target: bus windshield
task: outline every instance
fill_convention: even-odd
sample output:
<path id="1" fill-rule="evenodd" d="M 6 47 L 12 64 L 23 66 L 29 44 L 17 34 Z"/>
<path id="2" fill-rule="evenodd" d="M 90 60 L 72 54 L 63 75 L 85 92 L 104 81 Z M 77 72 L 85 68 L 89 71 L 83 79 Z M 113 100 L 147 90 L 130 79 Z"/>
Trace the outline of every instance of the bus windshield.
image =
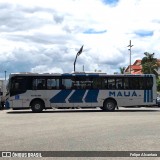
<path id="1" fill-rule="evenodd" d="M 9 91 L 11 96 L 14 95 L 18 94 L 23 93 L 26 91 L 26 81 L 25 77 L 12 77 L 9 82 L 8 87 Z"/>

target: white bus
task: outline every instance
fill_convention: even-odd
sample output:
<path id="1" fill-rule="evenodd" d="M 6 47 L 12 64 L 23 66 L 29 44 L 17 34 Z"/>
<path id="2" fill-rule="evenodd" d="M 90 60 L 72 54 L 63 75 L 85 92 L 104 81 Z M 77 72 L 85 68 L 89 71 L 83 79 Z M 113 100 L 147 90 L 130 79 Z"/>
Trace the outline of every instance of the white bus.
<path id="1" fill-rule="evenodd" d="M 156 92 L 156 80 L 155 76 L 151 74 L 141 75 L 112 75 L 93 73 L 76 73 L 68 74 L 70 73 L 62 74 L 49 74 L 27 73 L 15 73 L 10 75 L 9 80 L 6 106 L 15 109 L 22 109 L 31 108 L 33 112 L 40 112 L 44 109 L 57 108 L 79 107 L 84 108 L 95 107 L 99 107 L 105 111 L 114 111 L 117 106 L 127 107 L 132 106 L 151 106 L 156 104 L 157 93 Z"/>

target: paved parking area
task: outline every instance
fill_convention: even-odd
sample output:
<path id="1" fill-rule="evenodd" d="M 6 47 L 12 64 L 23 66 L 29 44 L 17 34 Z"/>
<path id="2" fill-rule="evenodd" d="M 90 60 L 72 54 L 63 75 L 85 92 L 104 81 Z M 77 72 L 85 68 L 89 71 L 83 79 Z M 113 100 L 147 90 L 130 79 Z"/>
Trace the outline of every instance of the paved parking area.
<path id="1" fill-rule="evenodd" d="M 121 108 L 120 110 L 113 112 L 103 112 L 98 109 L 90 109 L 84 110 L 80 109 L 70 110 L 48 110 L 41 113 L 33 113 L 28 110 L 12 111 L 14 110 L 6 110 L 0 111 L 0 137 L 0 150 L 3 151 L 76 151 L 144 151 L 160 151 L 160 108 Z"/>

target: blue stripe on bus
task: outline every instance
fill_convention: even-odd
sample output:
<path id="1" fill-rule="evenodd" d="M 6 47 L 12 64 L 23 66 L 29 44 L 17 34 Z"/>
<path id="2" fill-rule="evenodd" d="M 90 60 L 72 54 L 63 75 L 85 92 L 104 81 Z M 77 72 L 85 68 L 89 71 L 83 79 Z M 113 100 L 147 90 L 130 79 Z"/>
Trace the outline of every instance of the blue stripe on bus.
<path id="1" fill-rule="evenodd" d="M 146 90 L 144 90 L 144 102 L 146 102 Z"/>
<path id="2" fill-rule="evenodd" d="M 75 76 L 79 77 L 84 76 L 84 77 L 88 75 L 85 74 L 75 74 Z"/>
<path id="3" fill-rule="evenodd" d="M 153 102 L 153 90 L 151 90 L 151 102 Z"/>
<path id="4" fill-rule="evenodd" d="M 144 90 L 144 102 L 153 102 L 153 91 L 151 90 Z"/>
<path id="5" fill-rule="evenodd" d="M 73 90 L 61 90 L 59 93 L 50 99 L 50 103 L 66 103 L 66 101 L 65 100 L 72 91 Z"/>
<path id="6" fill-rule="evenodd" d="M 100 90 L 89 90 L 85 98 L 85 102 L 89 102 L 87 103 L 92 102 L 98 102 L 97 99 L 99 91 Z"/>
<path id="7" fill-rule="evenodd" d="M 150 93 L 148 89 L 147 92 L 147 102 L 150 102 Z"/>
<path id="8" fill-rule="evenodd" d="M 145 90 L 144 93 L 144 102 L 149 102 L 149 90 Z"/>
<path id="9" fill-rule="evenodd" d="M 60 76 L 62 77 L 72 77 L 74 75 L 67 73 L 65 73 Z"/>
<path id="10" fill-rule="evenodd" d="M 98 74 L 90 74 L 87 76 L 92 77 L 100 77 L 100 75 Z"/>
<path id="11" fill-rule="evenodd" d="M 83 102 L 82 99 L 86 91 L 87 90 L 82 90 L 84 89 L 80 90 L 76 90 L 71 96 L 68 101 L 71 103 L 82 103 Z"/>

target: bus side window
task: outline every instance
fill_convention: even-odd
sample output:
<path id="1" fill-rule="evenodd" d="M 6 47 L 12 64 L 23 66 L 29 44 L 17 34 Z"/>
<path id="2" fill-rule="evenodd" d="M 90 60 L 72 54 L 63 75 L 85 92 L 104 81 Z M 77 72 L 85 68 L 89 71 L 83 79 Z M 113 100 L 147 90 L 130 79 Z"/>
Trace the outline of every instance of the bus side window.
<path id="1" fill-rule="evenodd" d="M 38 79 L 33 79 L 32 85 L 32 89 L 36 89 L 40 90 L 45 89 L 45 85 L 46 87 L 45 83 L 45 79 L 40 79 L 36 78 Z"/>
<path id="2" fill-rule="evenodd" d="M 43 83 L 38 83 L 37 88 L 38 89 L 43 89 Z"/>
<path id="3" fill-rule="evenodd" d="M 61 88 L 62 89 L 66 89 L 66 88 L 62 83 Z"/>
<path id="4" fill-rule="evenodd" d="M 62 83 L 61 88 L 64 89 L 72 89 L 72 80 L 68 78 L 64 79 L 62 79 Z"/>
<path id="5" fill-rule="evenodd" d="M 139 78 L 139 89 L 145 89 L 146 87 L 146 83 L 144 78 Z"/>
<path id="6" fill-rule="evenodd" d="M 109 84 L 108 87 L 110 89 L 112 89 L 112 84 Z"/>
<path id="7" fill-rule="evenodd" d="M 124 78 L 124 89 L 129 89 L 129 82 L 128 78 Z"/>
<path id="8" fill-rule="evenodd" d="M 118 86 L 118 89 L 122 89 L 122 88 L 121 84 L 116 85 Z"/>
<path id="9" fill-rule="evenodd" d="M 107 77 L 106 79 L 102 79 L 102 89 L 108 89 L 108 82 Z"/>
<path id="10" fill-rule="evenodd" d="M 48 90 L 55 89 L 59 89 L 59 79 L 58 78 L 55 78 L 51 79 L 47 79 L 47 88 Z"/>
<path id="11" fill-rule="evenodd" d="M 113 84 L 112 89 L 116 89 L 116 85 L 114 85 Z"/>
<path id="12" fill-rule="evenodd" d="M 123 79 L 121 78 L 116 78 L 116 89 L 123 89 Z"/>
<path id="13" fill-rule="evenodd" d="M 93 89 L 101 89 L 102 88 L 101 85 L 101 79 L 99 78 L 93 78 Z"/>
<path id="14" fill-rule="evenodd" d="M 115 87 L 115 78 L 108 78 L 108 88 L 111 89 L 115 89 L 116 85 Z"/>
<path id="15" fill-rule="evenodd" d="M 139 78 L 135 78 L 137 77 L 133 78 L 130 78 L 129 82 L 130 80 L 130 89 L 135 89 L 133 90 L 140 89 L 139 80 Z"/>

